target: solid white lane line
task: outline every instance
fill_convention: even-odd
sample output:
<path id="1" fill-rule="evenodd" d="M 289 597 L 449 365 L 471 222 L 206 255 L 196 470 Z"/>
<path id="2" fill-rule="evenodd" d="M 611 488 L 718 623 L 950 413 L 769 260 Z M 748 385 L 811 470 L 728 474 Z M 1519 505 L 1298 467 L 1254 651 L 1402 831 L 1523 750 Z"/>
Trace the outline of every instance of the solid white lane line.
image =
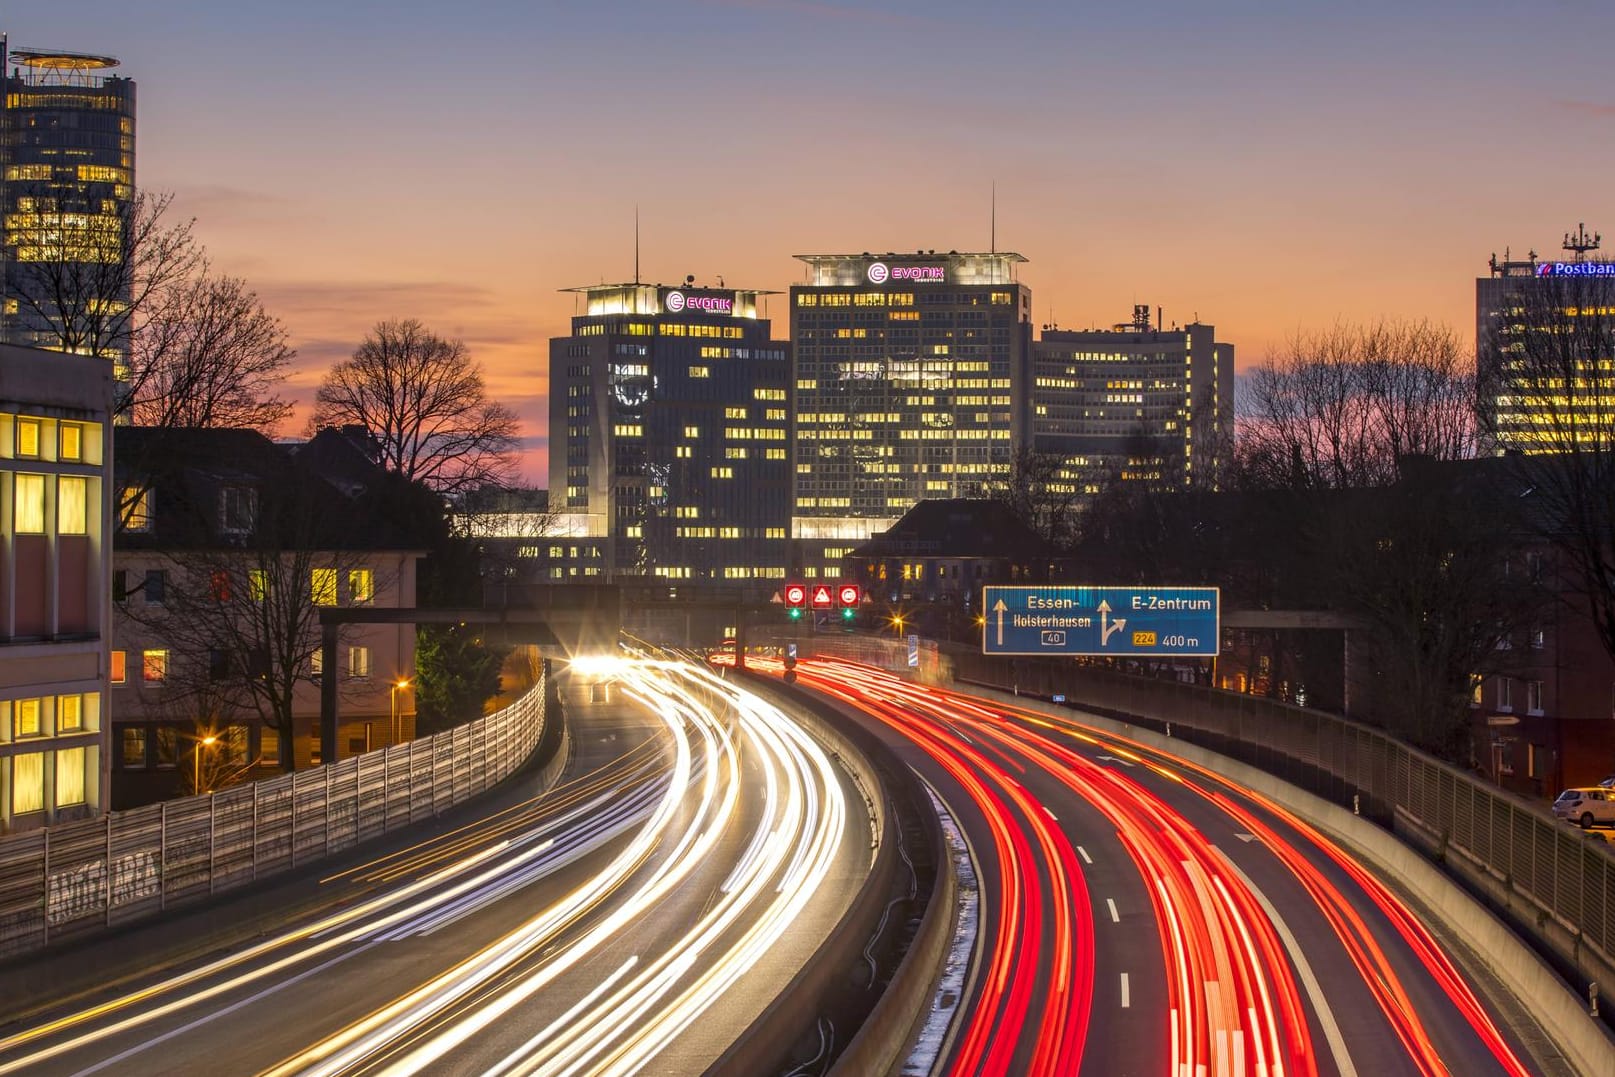
<path id="1" fill-rule="evenodd" d="M 1130 982 L 1128 973 L 1120 973 L 1121 1001 L 1121 1008 L 1130 1008 Z"/>
<path id="2" fill-rule="evenodd" d="M 1119 913 L 1114 899 L 1107 898 L 1106 903 L 1113 923 L 1119 923 Z"/>
<path id="3" fill-rule="evenodd" d="M 1295 966 L 1323 1030 L 1341 1077 L 1358 1077 L 1352 1062 L 1343 1037 L 1319 982 L 1298 941 L 1275 907 L 1267 897 L 1222 849 L 1211 847 L 1249 889 L 1263 909 L 1281 939 Z"/>

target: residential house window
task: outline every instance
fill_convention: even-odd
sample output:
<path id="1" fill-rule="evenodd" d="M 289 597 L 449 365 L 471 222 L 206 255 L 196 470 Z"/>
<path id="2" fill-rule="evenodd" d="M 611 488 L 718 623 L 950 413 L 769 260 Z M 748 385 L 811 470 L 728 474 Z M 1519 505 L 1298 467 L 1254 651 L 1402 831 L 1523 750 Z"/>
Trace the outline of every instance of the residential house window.
<path id="1" fill-rule="evenodd" d="M 1541 582 L 1543 565 L 1543 555 L 1539 552 L 1531 552 L 1526 555 L 1529 579 L 1533 583 Z"/>
<path id="2" fill-rule="evenodd" d="M 223 737 L 222 752 L 224 761 L 233 767 L 244 767 L 249 761 L 249 727 L 243 724 L 233 724 L 226 727 Z"/>
<path id="3" fill-rule="evenodd" d="M 164 570 L 146 570 L 144 574 L 143 595 L 145 603 L 152 605 L 163 605 L 165 600 L 166 582 Z"/>
<path id="4" fill-rule="evenodd" d="M 127 486 L 122 489 L 120 497 L 120 508 L 123 516 L 122 527 L 127 532 L 149 532 L 152 528 L 154 495 L 152 489 Z"/>
<path id="5" fill-rule="evenodd" d="M 57 530 L 59 535 L 86 535 L 88 531 L 88 480 L 81 476 L 61 476 L 58 481 L 58 500 L 57 504 L 58 520 Z"/>
<path id="6" fill-rule="evenodd" d="M 369 647 L 355 646 L 349 649 L 349 677 L 357 679 L 364 679 L 369 677 L 371 672 L 370 659 L 370 651 Z"/>
<path id="7" fill-rule="evenodd" d="M 81 424 L 63 421 L 59 426 L 59 459 L 64 462 L 79 462 L 83 460 L 83 428 Z"/>
<path id="8" fill-rule="evenodd" d="M 231 582 L 230 573 L 226 570 L 221 569 L 212 571 L 210 578 L 210 591 L 213 601 L 220 604 L 227 603 L 231 600 Z"/>
<path id="9" fill-rule="evenodd" d="M 127 679 L 127 652 L 123 650 L 114 650 L 110 652 L 109 673 L 110 683 L 117 685 L 125 684 Z"/>
<path id="10" fill-rule="evenodd" d="M 209 649 L 209 681 L 217 682 L 229 679 L 231 666 L 229 653 L 221 649 Z"/>
<path id="11" fill-rule="evenodd" d="M 145 768 L 147 764 L 147 734 L 145 728 L 124 728 L 121 732 L 121 763 L 124 768 L 129 769 Z"/>
<path id="12" fill-rule="evenodd" d="M 271 765 L 278 764 L 280 748 L 279 730 L 265 725 L 259 732 L 259 758 L 263 763 Z"/>
<path id="13" fill-rule="evenodd" d="M 1541 750 L 1539 746 L 1530 742 L 1527 746 L 1527 776 L 1534 779 L 1541 778 L 1540 767 L 1540 761 Z"/>
<path id="14" fill-rule="evenodd" d="M 374 586 L 373 571 L 368 569 L 349 570 L 348 577 L 350 600 L 355 603 L 367 603 L 374 600 Z"/>
<path id="15" fill-rule="evenodd" d="M 166 649 L 151 649 L 142 652 L 142 671 L 143 681 L 147 684 L 163 684 L 167 678 L 169 653 Z"/>
<path id="16" fill-rule="evenodd" d="M 263 569 L 252 569 L 248 571 L 249 592 L 252 602 L 262 602 L 267 599 L 270 587 L 268 573 Z"/>
<path id="17" fill-rule="evenodd" d="M 316 568 L 311 571 L 311 599 L 315 605 L 335 605 L 337 601 L 337 589 L 338 577 L 336 569 L 326 568 Z"/>
<path id="18" fill-rule="evenodd" d="M 1539 680 L 1527 680 L 1526 685 L 1527 694 L 1526 703 L 1526 710 L 1532 714 L 1543 714 L 1543 682 Z"/>
<path id="19" fill-rule="evenodd" d="M 128 571 L 124 569 L 116 569 L 112 575 L 112 598 L 114 602 L 123 603 L 127 601 L 130 592 L 128 584 Z"/>
<path id="20" fill-rule="evenodd" d="M 44 773 L 45 753 L 31 753 L 12 757 L 12 811 L 14 815 L 42 811 L 44 807 Z"/>
<path id="21" fill-rule="evenodd" d="M 311 676 L 317 680 L 323 676 L 323 662 L 324 652 L 323 647 L 314 649 L 310 655 L 310 668 Z"/>
<path id="22" fill-rule="evenodd" d="M 18 473 L 14 479 L 14 531 L 18 534 L 44 534 L 46 521 L 45 502 L 46 476 L 42 475 Z"/>
<path id="23" fill-rule="evenodd" d="M 59 808 L 83 804 L 87 801 L 85 776 L 86 750 L 83 746 L 58 750 L 55 754 L 56 759 L 55 790 L 56 803 Z"/>
<path id="24" fill-rule="evenodd" d="M 1512 678 L 1506 677 L 1498 677 L 1497 697 L 1499 710 L 1512 710 Z"/>
<path id="25" fill-rule="evenodd" d="M 160 726 L 155 730 L 156 766 L 163 768 L 176 767 L 179 756 L 179 740 L 178 731 L 170 726 Z"/>
<path id="26" fill-rule="evenodd" d="M 226 486 L 220 490 L 219 515 L 220 531 L 227 534 L 248 534 L 255 528 L 257 509 L 257 491 L 251 487 L 237 486 Z"/>
<path id="27" fill-rule="evenodd" d="M 41 435 L 42 425 L 39 419 L 18 417 L 15 424 L 15 455 L 20 458 L 38 458 L 41 453 Z"/>
<path id="28" fill-rule="evenodd" d="M 1532 629 L 1530 635 L 1530 645 L 1532 649 L 1540 650 L 1545 648 L 1545 629 L 1538 627 Z"/>
<path id="29" fill-rule="evenodd" d="M 56 729 L 59 734 L 84 730 L 83 717 L 83 695 L 74 694 L 57 697 L 56 716 Z"/>
<path id="30" fill-rule="evenodd" d="M 43 734 L 42 700 L 36 698 L 18 700 L 13 704 L 14 726 L 14 738 L 36 737 Z"/>

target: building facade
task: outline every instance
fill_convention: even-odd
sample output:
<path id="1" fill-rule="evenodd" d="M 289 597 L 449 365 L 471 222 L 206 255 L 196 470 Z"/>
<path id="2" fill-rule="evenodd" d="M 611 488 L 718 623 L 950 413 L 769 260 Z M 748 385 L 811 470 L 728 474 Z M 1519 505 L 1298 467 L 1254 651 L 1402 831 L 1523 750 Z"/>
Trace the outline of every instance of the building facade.
<path id="1" fill-rule="evenodd" d="M 1034 346 L 1030 429 L 1032 450 L 1063 458 L 1056 481 L 1079 503 L 1096 496 L 1107 483 L 1117 480 L 1142 482 L 1162 491 L 1198 486 L 1214 490 L 1232 462 L 1234 348 L 1215 340 L 1215 326 L 1197 323 L 1169 329 L 1151 322 L 1149 305 L 1135 306 L 1133 320 L 1108 330 L 1068 331 L 1046 328 Z"/>
<path id="2" fill-rule="evenodd" d="M 94 814 L 108 806 L 107 705 L 111 501 L 109 481 L 112 365 L 103 360 L 0 345 L 0 834 Z"/>
<path id="3" fill-rule="evenodd" d="M 117 358 L 127 352 L 127 310 L 130 299 L 126 221 L 135 189 L 135 82 L 103 73 L 119 62 L 109 57 L 41 50 L 18 50 L 11 52 L 12 73 L 5 78 L 6 97 L 0 136 L 4 149 L 4 339 L 14 343 Z"/>
<path id="4" fill-rule="evenodd" d="M 786 573 L 790 483 L 788 345 L 771 339 L 771 322 L 758 314 L 764 292 L 692 286 L 677 287 L 632 283 L 576 288 L 580 306 L 570 336 L 550 341 L 550 536 L 527 543 L 548 561 L 553 580 L 589 575 L 601 581 L 645 579 L 771 589 Z"/>
<path id="5" fill-rule="evenodd" d="M 1599 248 L 1600 237 L 1582 230 L 1564 237 L 1568 261 L 1543 261 L 1532 250 L 1524 260 L 1490 258 L 1490 275 L 1476 279 L 1476 368 L 1484 433 L 1493 452 L 1606 452 L 1615 441 L 1615 263 L 1586 257 Z"/>
<path id="6" fill-rule="evenodd" d="M 413 738 L 416 630 L 413 624 L 352 624 L 341 629 L 338 669 L 322 668 L 320 617 L 322 607 L 413 608 L 422 545 L 364 493 L 330 480 L 298 453 L 251 430 L 119 428 L 117 460 L 120 512 L 110 587 L 113 608 L 110 677 L 113 807 L 124 808 L 326 762 L 319 754 L 320 690 L 326 677 L 338 678 L 340 698 L 339 759 Z"/>
<path id="7" fill-rule="evenodd" d="M 806 281 L 790 290 L 796 456 L 792 508 L 793 567 L 808 579 L 836 577 L 851 550 L 890 527 L 920 500 L 977 495 L 995 476 L 1004 474 L 1028 427 L 1027 396 L 1031 347 L 1030 291 L 1016 280 L 1020 254 L 919 251 L 911 254 L 798 255 L 807 268 Z"/>

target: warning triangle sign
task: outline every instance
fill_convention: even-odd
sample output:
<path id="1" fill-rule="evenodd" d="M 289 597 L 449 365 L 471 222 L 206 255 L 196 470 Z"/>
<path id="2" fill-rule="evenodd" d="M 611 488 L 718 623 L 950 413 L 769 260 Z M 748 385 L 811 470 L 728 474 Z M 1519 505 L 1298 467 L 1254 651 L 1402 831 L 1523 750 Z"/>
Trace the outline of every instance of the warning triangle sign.
<path id="1" fill-rule="evenodd" d="M 814 607 L 828 607 L 832 605 L 832 597 L 830 587 L 823 585 L 814 587 L 811 602 Z"/>

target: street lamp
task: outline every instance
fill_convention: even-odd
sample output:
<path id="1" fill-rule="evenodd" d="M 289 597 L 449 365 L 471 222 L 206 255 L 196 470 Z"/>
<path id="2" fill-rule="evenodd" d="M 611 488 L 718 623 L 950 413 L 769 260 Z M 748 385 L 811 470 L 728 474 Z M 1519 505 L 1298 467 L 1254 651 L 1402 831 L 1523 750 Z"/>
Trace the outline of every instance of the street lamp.
<path id="1" fill-rule="evenodd" d="M 218 737 L 210 733 L 200 738 L 193 754 L 194 765 L 193 788 L 196 793 L 200 794 L 207 791 L 202 788 L 201 773 L 201 761 L 203 748 L 210 748 L 218 742 Z"/>
<path id="2" fill-rule="evenodd" d="M 399 727 L 397 703 L 397 694 L 399 689 L 410 687 L 412 682 L 409 678 L 399 678 L 391 686 L 391 724 L 392 734 L 390 744 L 395 746 L 399 741 Z"/>

